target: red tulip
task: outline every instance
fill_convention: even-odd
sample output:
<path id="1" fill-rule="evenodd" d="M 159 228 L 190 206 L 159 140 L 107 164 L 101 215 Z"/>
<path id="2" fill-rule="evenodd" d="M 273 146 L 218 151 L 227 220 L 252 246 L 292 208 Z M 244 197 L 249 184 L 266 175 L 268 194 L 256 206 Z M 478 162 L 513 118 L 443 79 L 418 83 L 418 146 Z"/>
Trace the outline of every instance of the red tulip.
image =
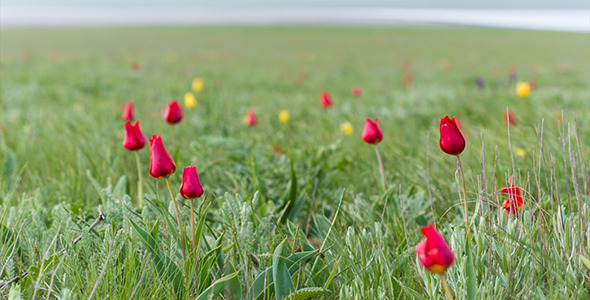
<path id="1" fill-rule="evenodd" d="M 258 121 L 253 109 L 251 108 L 249 108 L 247 112 L 247 114 L 245 118 L 244 117 L 244 122 L 246 125 L 251 127 L 256 125 Z"/>
<path id="2" fill-rule="evenodd" d="M 459 155 L 464 150 L 465 146 L 465 140 L 463 135 L 456 122 L 455 117 L 451 119 L 447 116 L 443 117 L 445 118 L 441 118 L 440 127 L 440 139 L 439 143 L 442 150 L 446 153 L 452 155 Z"/>
<path id="3" fill-rule="evenodd" d="M 354 87 L 353 87 L 352 91 L 352 95 L 355 97 L 359 97 L 361 95 L 361 91 L 360 87 L 356 86 Z"/>
<path id="4" fill-rule="evenodd" d="M 504 113 L 504 121 L 506 125 L 510 124 L 510 126 L 516 126 L 517 124 L 514 113 L 513 111 L 509 111 Z"/>
<path id="5" fill-rule="evenodd" d="M 509 195 L 509 198 L 505 199 L 501 207 L 506 210 L 510 214 L 515 214 L 522 208 L 523 200 L 521 195 L 521 191 L 520 187 L 513 185 L 513 177 L 511 176 L 508 181 L 510 187 L 502 187 L 501 192 Z"/>
<path id="6" fill-rule="evenodd" d="M 367 118 L 364 127 L 362 135 L 362 138 L 366 143 L 371 144 L 377 144 L 382 141 L 383 137 L 383 135 L 381 130 L 378 124 L 378 118 L 375 118 L 375 119 L 374 123 L 371 119 Z"/>
<path id="7" fill-rule="evenodd" d="M 125 106 L 122 115 L 122 119 L 125 121 L 133 121 L 134 119 L 133 106 L 133 102 L 128 102 Z"/>
<path id="8" fill-rule="evenodd" d="M 327 109 L 333 106 L 333 102 L 329 94 L 325 91 L 324 90 L 321 94 L 320 98 L 320 102 L 323 107 Z"/>
<path id="9" fill-rule="evenodd" d="M 153 137 L 149 140 L 150 146 L 150 173 L 153 177 L 160 178 L 167 177 L 174 173 L 176 169 L 176 166 L 173 160 L 169 155 L 166 150 L 164 146 L 160 136 L 153 135 Z"/>
<path id="10" fill-rule="evenodd" d="M 180 106 L 176 100 L 173 100 L 169 102 L 169 103 L 164 114 L 164 118 L 166 122 L 170 124 L 174 124 L 179 123 L 182 119 L 183 118 L 182 111 Z"/>
<path id="11" fill-rule="evenodd" d="M 135 125 L 131 125 L 131 122 L 127 121 L 124 126 L 125 126 L 125 135 L 123 143 L 123 146 L 130 151 L 134 151 L 142 149 L 145 145 L 146 139 L 141 130 L 139 126 L 139 121 L 136 122 Z"/>
<path id="12" fill-rule="evenodd" d="M 183 169 L 183 176 L 180 190 L 180 194 L 186 199 L 200 198 L 203 193 L 203 189 L 200 183 L 196 169 L 196 167 L 192 165 Z"/>
<path id="13" fill-rule="evenodd" d="M 421 232 L 426 238 L 421 241 L 416 247 L 416 251 L 419 261 L 425 268 L 434 273 L 440 274 L 447 270 L 454 262 L 454 255 L 447 243 L 437 230 L 430 224 L 426 227 L 422 227 Z"/>

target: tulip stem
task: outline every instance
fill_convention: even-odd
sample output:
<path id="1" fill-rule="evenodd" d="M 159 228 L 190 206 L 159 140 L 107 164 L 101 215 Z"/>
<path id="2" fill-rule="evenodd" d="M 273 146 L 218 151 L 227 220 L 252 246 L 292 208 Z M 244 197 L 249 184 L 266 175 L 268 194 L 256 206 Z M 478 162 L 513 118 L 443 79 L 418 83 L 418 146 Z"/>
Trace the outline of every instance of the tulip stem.
<path id="1" fill-rule="evenodd" d="M 190 201 L 190 207 L 191 227 L 191 232 L 192 250 L 193 254 L 196 254 L 196 245 L 195 228 L 194 223 L 195 225 L 194 214 L 194 203 L 193 205 L 194 199 L 189 199 Z M 197 258 L 195 256 L 195 262 Z"/>
<path id="2" fill-rule="evenodd" d="M 387 190 L 387 187 L 385 179 L 384 169 L 381 157 L 377 144 L 375 144 L 375 149 L 378 160 L 380 173 L 381 177 L 381 180 L 384 192 L 388 191 Z"/>
<path id="3" fill-rule="evenodd" d="M 136 160 L 137 164 L 138 176 L 138 204 L 140 209 L 144 208 L 143 207 L 143 183 L 141 165 L 140 158 L 138 152 L 139 151 L 134 151 L 135 153 Z"/>
<path id="4" fill-rule="evenodd" d="M 441 280 L 441 283 L 445 292 L 447 300 L 453 300 L 453 297 L 449 286 L 444 273 L 440 273 L 439 275 Z"/>
<path id="5" fill-rule="evenodd" d="M 462 182 L 463 188 L 464 208 L 465 225 L 467 234 L 469 234 L 470 230 L 468 215 L 468 206 L 466 192 L 466 187 L 463 169 L 459 155 L 457 155 L 458 163 L 458 164 L 460 171 Z"/>
<path id="6" fill-rule="evenodd" d="M 175 134 L 174 125 L 171 126 L 171 127 L 171 134 L 172 148 L 173 148 L 175 152 L 176 150 Z"/>
<path id="7" fill-rule="evenodd" d="M 180 213 L 176 200 L 172 191 L 171 185 L 168 177 L 166 177 L 166 181 L 169 192 L 172 199 L 177 217 L 179 229 L 179 233 L 183 250 L 183 257 L 186 261 L 186 257 L 185 250 L 186 249 L 185 242 L 185 237 L 183 232 L 183 228 L 181 220 Z"/>

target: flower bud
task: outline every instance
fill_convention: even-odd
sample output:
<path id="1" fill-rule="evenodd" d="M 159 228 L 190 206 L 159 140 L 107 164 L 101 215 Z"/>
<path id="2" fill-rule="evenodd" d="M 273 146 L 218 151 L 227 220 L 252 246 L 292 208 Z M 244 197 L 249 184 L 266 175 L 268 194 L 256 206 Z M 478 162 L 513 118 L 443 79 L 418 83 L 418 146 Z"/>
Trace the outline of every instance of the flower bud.
<path id="1" fill-rule="evenodd" d="M 463 135 L 456 122 L 455 117 L 451 119 L 447 116 L 443 117 L 445 118 L 441 118 L 440 127 L 440 142 L 439 140 L 440 148 L 446 153 L 452 155 L 457 155 L 461 154 L 465 147 L 465 140 Z"/>
<path id="2" fill-rule="evenodd" d="M 141 130 L 139 126 L 139 121 L 136 122 L 135 125 L 131 125 L 131 122 L 127 121 L 124 126 L 125 126 L 125 135 L 123 143 L 122 143 L 125 148 L 131 151 L 135 151 L 144 148 L 146 139 Z"/>

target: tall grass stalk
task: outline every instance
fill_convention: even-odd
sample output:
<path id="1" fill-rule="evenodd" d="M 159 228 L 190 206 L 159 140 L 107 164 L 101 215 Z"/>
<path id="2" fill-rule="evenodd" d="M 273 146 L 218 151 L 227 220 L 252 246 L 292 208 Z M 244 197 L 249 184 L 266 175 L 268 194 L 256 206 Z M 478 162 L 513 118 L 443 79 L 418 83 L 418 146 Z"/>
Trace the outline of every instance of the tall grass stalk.
<path id="1" fill-rule="evenodd" d="M 138 191 L 138 205 L 140 209 L 143 209 L 143 180 L 141 164 L 140 157 L 138 151 L 133 151 L 135 154 L 137 166 L 138 176 L 138 181 L 137 185 Z"/>

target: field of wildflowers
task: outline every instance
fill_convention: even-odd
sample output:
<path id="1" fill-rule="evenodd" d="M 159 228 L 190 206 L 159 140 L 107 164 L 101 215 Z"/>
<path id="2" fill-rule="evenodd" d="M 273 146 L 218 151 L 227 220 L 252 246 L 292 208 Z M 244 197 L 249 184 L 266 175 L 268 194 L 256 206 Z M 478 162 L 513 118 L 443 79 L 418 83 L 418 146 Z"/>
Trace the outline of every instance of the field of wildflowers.
<path id="1" fill-rule="evenodd" d="M 590 299 L 590 64 L 587 34 L 478 29 L 198 27 L 168 28 L 0 29 L 0 298 L 5 299 L 552 299 Z"/>

